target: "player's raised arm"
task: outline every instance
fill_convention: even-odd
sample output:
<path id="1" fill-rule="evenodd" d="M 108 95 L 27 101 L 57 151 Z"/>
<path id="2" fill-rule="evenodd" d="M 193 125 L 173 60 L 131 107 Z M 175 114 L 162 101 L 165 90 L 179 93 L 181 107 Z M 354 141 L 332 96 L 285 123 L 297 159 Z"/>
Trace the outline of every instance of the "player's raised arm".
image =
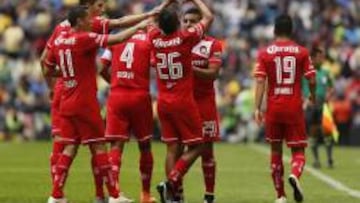
<path id="1" fill-rule="evenodd" d="M 117 19 L 111 19 L 109 22 L 109 28 L 122 27 L 127 27 L 132 26 L 148 18 L 149 18 L 153 17 L 157 15 L 166 7 L 172 2 L 175 0 L 165 0 L 158 6 L 154 8 L 150 11 L 145 13 L 132 15 L 125 16 Z"/>
<path id="2" fill-rule="evenodd" d="M 132 27 L 125 30 L 117 33 L 115 34 L 110 34 L 108 37 L 107 45 L 111 45 L 115 44 L 120 43 L 126 40 L 136 33 L 138 31 L 142 29 L 144 29 L 148 26 L 149 22 L 149 20 L 145 20 L 141 22 Z"/>
<path id="3" fill-rule="evenodd" d="M 213 14 L 205 3 L 201 0 L 192 0 L 197 7 L 198 7 L 201 12 L 202 18 L 200 22 L 204 27 L 204 28 L 206 31 L 211 24 L 214 18 L 214 16 Z"/>

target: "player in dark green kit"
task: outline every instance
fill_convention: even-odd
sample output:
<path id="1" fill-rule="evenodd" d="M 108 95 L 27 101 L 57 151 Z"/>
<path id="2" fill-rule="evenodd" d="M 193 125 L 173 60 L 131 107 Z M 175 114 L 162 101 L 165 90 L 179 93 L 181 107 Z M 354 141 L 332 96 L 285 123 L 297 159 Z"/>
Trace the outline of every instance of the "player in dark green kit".
<path id="1" fill-rule="evenodd" d="M 333 158 L 332 156 L 333 140 L 331 135 L 326 135 L 322 130 L 322 118 L 323 106 L 328 100 L 332 93 L 333 89 L 333 85 L 332 80 L 328 72 L 322 68 L 322 64 L 324 59 L 324 52 L 319 48 L 313 48 L 311 53 L 311 57 L 314 65 L 316 69 L 316 96 L 317 100 L 315 105 L 309 105 L 305 102 L 306 109 L 306 113 L 307 127 L 310 138 L 310 142 L 312 151 L 314 157 L 314 161 L 313 166 L 316 168 L 320 168 L 321 166 L 319 159 L 318 147 L 323 141 L 326 147 L 326 152 L 328 160 L 328 167 L 331 168 L 333 167 Z M 306 99 L 309 94 L 309 89 L 307 80 L 303 78 L 303 94 Z"/>

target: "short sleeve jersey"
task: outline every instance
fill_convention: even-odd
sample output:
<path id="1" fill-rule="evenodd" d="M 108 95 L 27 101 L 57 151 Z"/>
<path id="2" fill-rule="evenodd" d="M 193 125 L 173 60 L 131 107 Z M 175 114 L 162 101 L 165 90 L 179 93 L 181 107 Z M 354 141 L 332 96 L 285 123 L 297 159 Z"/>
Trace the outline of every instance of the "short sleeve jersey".
<path id="1" fill-rule="evenodd" d="M 61 34 L 54 40 L 53 47 L 50 49 L 46 63 L 53 67 L 56 65 L 60 68 L 62 74 L 63 86 L 61 101 L 61 110 L 63 114 L 70 114 L 86 110 L 87 105 L 92 105 L 97 104 L 96 94 L 97 90 L 96 75 L 97 73 L 95 65 L 95 59 L 98 47 L 103 47 L 107 44 L 108 36 L 94 33 L 84 32 L 75 32 L 71 30 Z"/>
<path id="2" fill-rule="evenodd" d="M 58 35 L 59 36 L 62 33 L 69 31 L 71 28 L 71 26 L 68 20 L 64 20 L 56 26 L 52 34 L 48 40 L 46 46 L 50 50 L 53 46 L 54 41 Z M 107 34 L 109 31 L 109 20 L 101 17 L 94 17 L 92 20 L 92 31 L 96 33 L 103 34 Z M 57 92 L 61 90 L 63 82 L 61 80 L 63 79 L 59 78 L 56 82 L 54 89 L 55 92 Z"/>
<path id="3" fill-rule="evenodd" d="M 193 47 L 192 52 L 192 65 L 196 67 L 204 69 L 208 69 L 210 64 L 217 64 L 221 65 L 222 61 L 222 47 L 221 42 L 210 36 L 205 36 L 198 44 Z M 194 76 L 194 90 L 195 96 L 201 96 L 205 94 L 215 94 L 214 87 L 214 80 L 208 79 L 204 79 Z"/>
<path id="4" fill-rule="evenodd" d="M 151 60 L 151 47 L 147 33 L 142 32 L 138 32 L 125 42 L 120 44 L 115 45 L 107 48 L 103 54 L 101 58 L 103 64 L 107 65 L 111 65 L 111 91 L 115 90 L 120 87 L 124 88 L 139 89 L 149 91 L 149 83 Z"/>
<path id="5" fill-rule="evenodd" d="M 159 92 L 159 100 L 170 102 L 179 102 L 185 99 L 192 97 L 193 91 L 193 78 L 192 61 L 191 59 L 192 55 L 191 50 L 202 38 L 204 31 L 204 26 L 200 23 L 195 26 L 186 30 L 179 30 L 169 35 L 166 35 L 161 32 L 159 28 L 155 27 L 150 28 L 149 32 L 149 36 L 154 53 L 157 72 L 157 77 Z"/>
<path id="6" fill-rule="evenodd" d="M 304 75 L 306 78 L 314 77 L 316 72 L 311 62 L 307 49 L 298 45 L 294 42 L 289 40 L 283 41 L 276 41 L 263 49 L 259 51 L 255 72 L 254 71 L 255 77 L 267 77 L 267 114 L 266 121 L 274 121 L 282 123 L 296 123 L 303 119 L 301 80 Z"/>

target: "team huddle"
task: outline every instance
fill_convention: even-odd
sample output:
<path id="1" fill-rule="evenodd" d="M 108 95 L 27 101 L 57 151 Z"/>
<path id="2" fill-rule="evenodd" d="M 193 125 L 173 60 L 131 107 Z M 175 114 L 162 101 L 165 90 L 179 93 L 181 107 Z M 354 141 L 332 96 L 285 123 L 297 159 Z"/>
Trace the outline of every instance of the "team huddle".
<path id="1" fill-rule="evenodd" d="M 133 134 L 137 139 L 140 155 L 139 167 L 142 184 L 140 203 L 157 202 L 151 193 L 151 180 L 153 168 L 153 156 L 151 148 L 151 142 L 153 131 L 153 114 L 149 89 L 150 67 L 155 67 L 157 74 L 157 82 L 159 91 L 157 107 L 161 130 L 161 138 L 168 148 L 165 157 L 165 180 L 156 186 L 161 203 L 178 203 L 185 202 L 183 191 L 183 178 L 197 158 L 201 157 L 205 186 L 204 203 L 215 202 L 214 192 L 215 188 L 216 166 L 213 143 L 219 140 L 219 123 L 215 100 L 214 81 L 218 76 L 222 60 L 222 46 L 218 40 L 205 34 L 214 19 L 213 14 L 202 0 L 191 0 L 194 6 L 179 15 L 178 10 L 181 5 L 175 0 L 166 0 L 149 12 L 143 14 L 127 16 L 117 19 L 107 19 L 100 17 L 104 10 L 105 4 L 104 0 L 80 0 L 80 5 L 71 9 L 66 20 L 58 25 L 49 39 L 41 59 L 44 76 L 51 91 L 53 149 L 50 159 L 52 183 L 52 191 L 47 203 L 62 203 L 67 202 L 63 191 L 69 170 L 80 144 L 87 144 L 91 153 L 91 163 L 95 187 L 95 203 L 125 203 L 134 201 L 124 195 L 119 183 L 121 160 L 124 145 Z M 259 59 L 255 74 L 257 84 L 255 117 L 259 124 L 263 121 L 260 109 L 265 87 L 265 78 L 268 78 L 268 108 L 266 122 L 267 139 L 272 144 L 272 174 L 278 195 L 276 202 L 286 202 L 283 181 L 283 169 L 281 155 L 281 145 L 283 138 L 293 150 L 292 173 L 289 180 L 294 189 L 295 201 L 302 201 L 303 197 L 299 181 L 305 161 L 304 152 L 306 145 L 306 137 L 301 111 L 301 96 L 299 80 L 305 75 L 309 80 L 312 101 L 316 100 L 312 91 L 314 72 L 306 50 L 288 39 L 292 29 L 291 19 L 286 16 L 279 16 L 276 22 L 275 33 L 278 38 L 274 43 L 259 53 Z M 97 96 L 97 75 L 96 58 L 100 47 L 105 49 L 101 57 L 102 68 L 99 74 L 111 85 L 106 107 L 106 125 L 102 120 Z M 110 29 L 125 28 L 114 34 L 108 34 Z M 283 105 L 293 104 L 284 112 Z M 108 196 L 104 191 L 103 186 L 106 186 Z M 106 150 L 109 142 L 111 150 Z"/>

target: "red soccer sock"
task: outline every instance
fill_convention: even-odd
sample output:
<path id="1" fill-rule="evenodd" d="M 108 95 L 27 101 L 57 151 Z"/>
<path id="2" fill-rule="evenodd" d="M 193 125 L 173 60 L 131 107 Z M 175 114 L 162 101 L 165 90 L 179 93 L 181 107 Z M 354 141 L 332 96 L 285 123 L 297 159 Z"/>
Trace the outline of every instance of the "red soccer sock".
<path id="1" fill-rule="evenodd" d="M 55 174 L 55 167 L 58 160 L 61 154 L 62 153 L 65 146 L 64 144 L 54 141 L 53 144 L 52 152 L 50 156 L 50 172 L 52 179 L 52 183 L 54 182 Z"/>
<path id="2" fill-rule="evenodd" d="M 141 175 L 142 185 L 142 191 L 148 193 L 150 193 L 150 188 L 152 175 L 153 165 L 153 155 L 151 151 L 145 151 L 147 152 L 142 152 L 140 156 L 140 165 L 139 167 Z"/>
<path id="3" fill-rule="evenodd" d="M 305 165 L 305 158 L 304 153 L 303 151 L 299 151 L 297 152 L 293 152 L 292 157 L 291 164 L 292 170 L 291 168 L 291 173 L 294 175 L 299 179 L 301 177 L 303 170 L 303 169 Z"/>
<path id="4" fill-rule="evenodd" d="M 63 193 L 63 188 L 65 184 L 68 174 L 69 169 L 71 165 L 73 158 L 67 155 L 61 154 L 60 153 L 59 158 L 55 166 L 55 171 L 54 180 L 53 184 L 52 197 L 57 198 L 63 198 L 64 194 Z"/>
<path id="5" fill-rule="evenodd" d="M 171 183 L 173 187 L 174 191 L 178 191 L 179 187 L 179 185 L 182 181 L 183 177 L 186 173 L 188 171 L 189 163 L 183 159 L 182 158 L 178 159 L 178 160 L 168 176 L 168 179 Z"/>
<path id="6" fill-rule="evenodd" d="M 95 189 L 96 197 L 101 198 L 105 198 L 104 190 L 103 185 L 103 178 L 100 173 L 100 169 L 96 166 L 96 162 L 94 156 L 92 156 L 91 161 L 92 170 L 93 176 L 94 177 Z"/>
<path id="7" fill-rule="evenodd" d="M 116 198 L 119 196 L 118 181 L 114 179 L 111 169 L 111 165 L 109 161 L 109 157 L 107 153 L 100 153 L 102 154 L 97 154 L 93 155 L 94 157 L 95 166 L 100 170 L 100 173 L 104 182 L 105 183 L 110 196 L 114 198 Z"/>
<path id="8" fill-rule="evenodd" d="M 119 180 L 120 175 L 121 161 L 122 153 L 117 149 L 111 149 L 108 154 L 109 156 L 109 161 L 111 165 L 111 171 L 113 179 L 118 183 L 121 182 Z M 120 188 L 119 184 L 117 186 L 117 187 L 120 192 Z"/>
<path id="9" fill-rule="evenodd" d="M 216 163 L 214 157 L 214 155 L 212 149 L 205 149 L 202 155 L 202 166 L 204 178 L 206 193 L 209 194 L 214 194 L 215 180 L 216 167 Z"/>
<path id="10" fill-rule="evenodd" d="M 279 198 L 283 196 L 287 196 L 285 195 L 284 186 L 284 182 L 283 178 L 284 174 L 284 169 L 282 159 L 282 155 L 280 154 L 272 154 L 271 157 L 271 173 L 274 185 L 277 192 L 277 197 Z"/>

